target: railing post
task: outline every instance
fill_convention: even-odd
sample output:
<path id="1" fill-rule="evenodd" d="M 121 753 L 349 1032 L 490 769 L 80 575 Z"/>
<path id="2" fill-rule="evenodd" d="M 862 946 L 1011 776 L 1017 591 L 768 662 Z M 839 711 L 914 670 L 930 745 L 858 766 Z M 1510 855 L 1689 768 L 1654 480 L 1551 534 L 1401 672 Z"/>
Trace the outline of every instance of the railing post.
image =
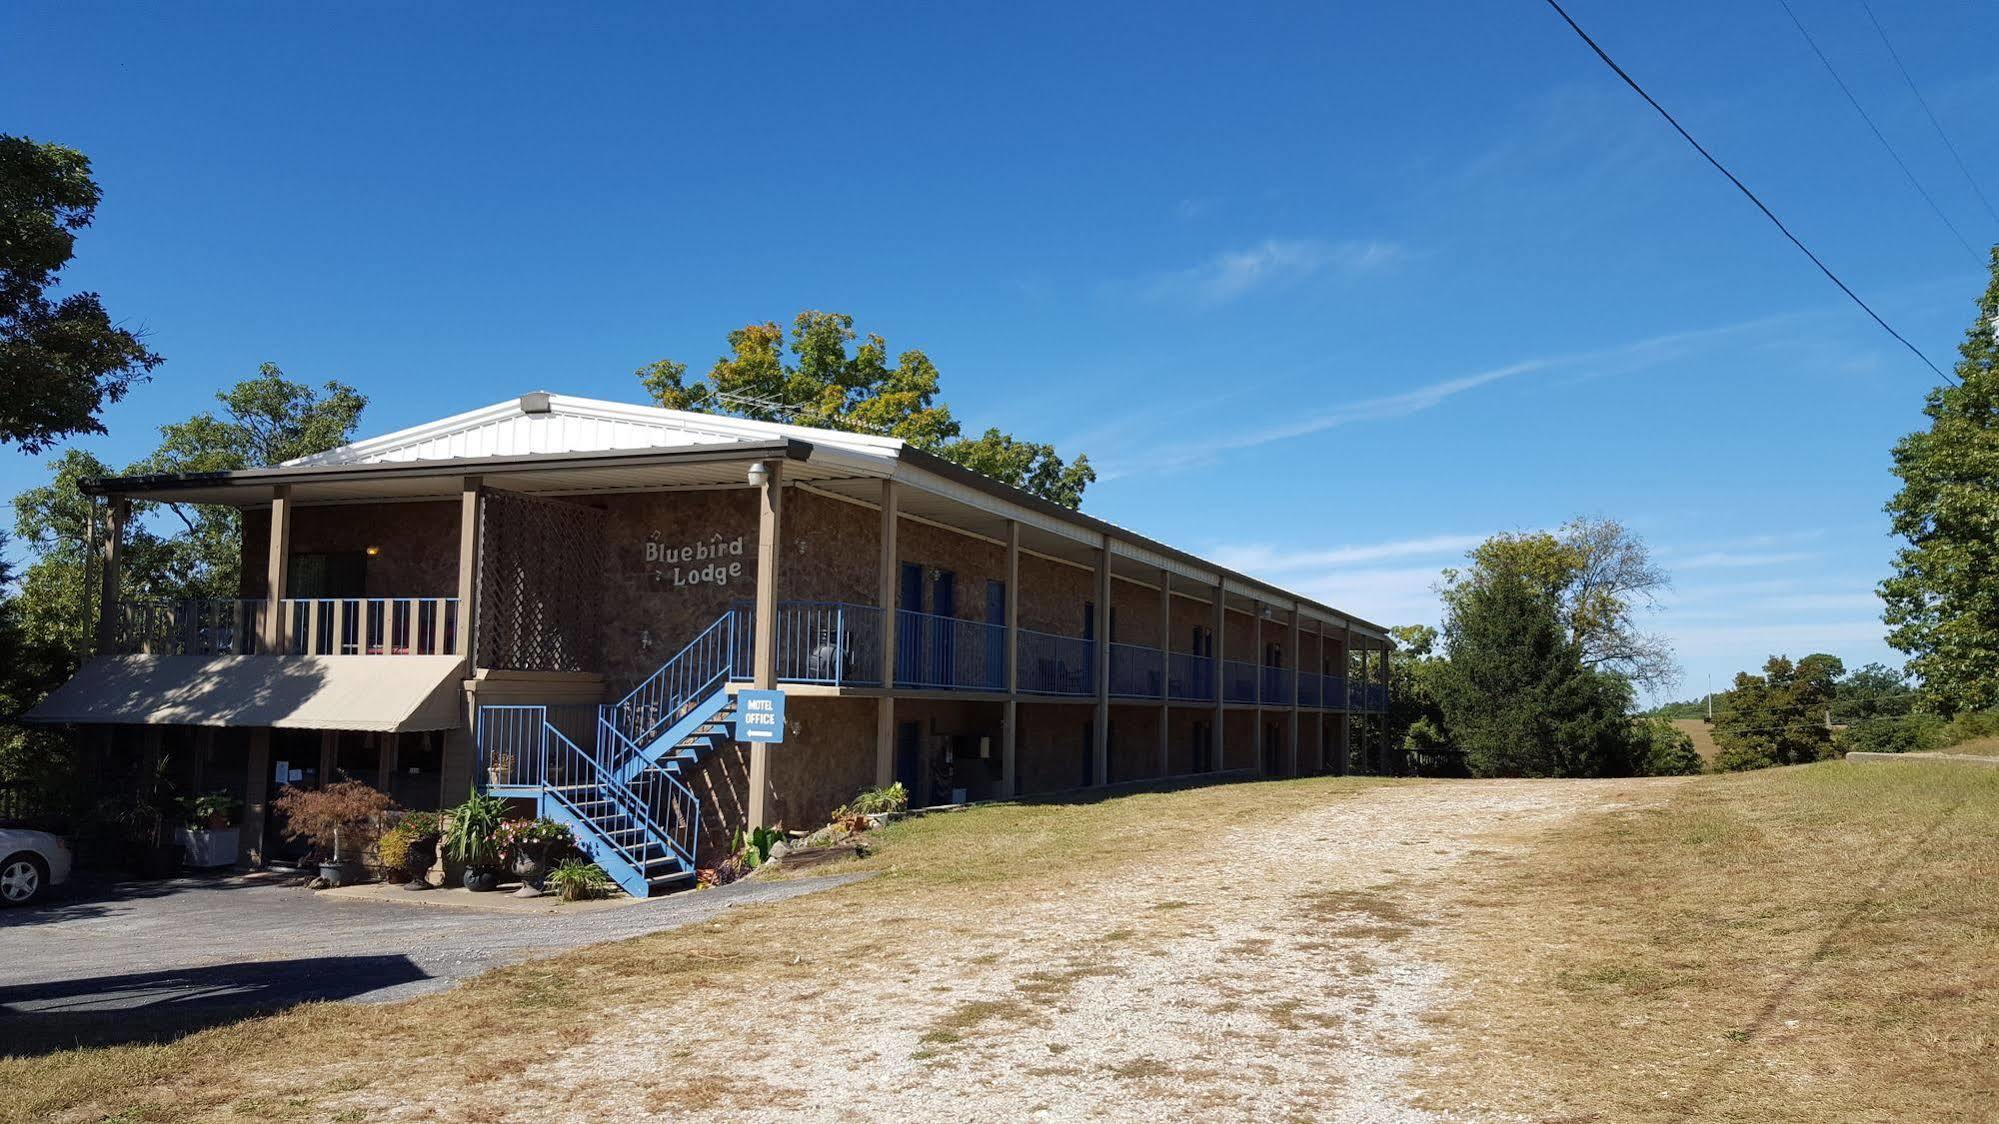
<path id="1" fill-rule="evenodd" d="M 846 653 L 846 631 L 844 625 L 844 602 L 835 605 L 835 629 L 833 650 L 834 670 L 834 684 L 837 688 L 844 685 L 844 668 Z"/>

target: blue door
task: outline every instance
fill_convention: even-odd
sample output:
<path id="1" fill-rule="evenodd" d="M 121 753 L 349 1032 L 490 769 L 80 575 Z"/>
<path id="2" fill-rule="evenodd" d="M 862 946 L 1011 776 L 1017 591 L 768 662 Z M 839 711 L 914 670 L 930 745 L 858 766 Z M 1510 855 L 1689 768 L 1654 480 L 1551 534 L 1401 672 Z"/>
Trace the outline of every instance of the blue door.
<path id="1" fill-rule="evenodd" d="M 935 618 L 928 622 L 935 634 L 930 681 L 948 686 L 961 685 L 962 677 L 958 673 L 956 633 L 952 623 L 955 617 L 955 573 L 948 571 L 938 571 L 933 578 L 931 611 Z"/>

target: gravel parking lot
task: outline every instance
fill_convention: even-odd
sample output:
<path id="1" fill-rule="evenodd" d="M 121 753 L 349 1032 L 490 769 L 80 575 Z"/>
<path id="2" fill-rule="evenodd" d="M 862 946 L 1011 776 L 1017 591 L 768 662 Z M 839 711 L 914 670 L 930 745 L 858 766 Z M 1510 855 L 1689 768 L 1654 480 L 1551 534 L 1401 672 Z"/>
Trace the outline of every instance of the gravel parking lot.
<path id="1" fill-rule="evenodd" d="M 698 923 L 736 904 L 783 899 L 850 880 L 845 878 L 740 883 L 724 888 L 599 909 L 476 909 L 370 900 L 312 891 L 265 878 L 232 877 L 149 883 L 78 883 L 38 906 L 0 912 L 0 1051 L 22 1055 L 72 1045 L 154 1040 L 309 1000 L 382 1002 L 436 991 L 490 969 L 586 945 Z"/>

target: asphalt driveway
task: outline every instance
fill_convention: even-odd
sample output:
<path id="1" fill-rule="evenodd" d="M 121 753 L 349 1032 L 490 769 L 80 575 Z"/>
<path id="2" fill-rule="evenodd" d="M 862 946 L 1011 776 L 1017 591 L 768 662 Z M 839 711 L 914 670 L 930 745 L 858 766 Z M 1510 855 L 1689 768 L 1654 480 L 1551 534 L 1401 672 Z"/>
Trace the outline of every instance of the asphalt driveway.
<path id="1" fill-rule="evenodd" d="M 250 877 L 145 883 L 79 884 L 39 906 L 0 911 L 0 1054 L 31 1054 L 74 1045 L 158 1040 L 309 1000 L 384 1002 L 438 991 L 484 971 L 582 946 L 699 923 L 736 904 L 778 900 L 845 882 L 848 878 L 739 883 L 721 889 L 673 895 L 616 909 L 509 913 L 352 899 Z"/>

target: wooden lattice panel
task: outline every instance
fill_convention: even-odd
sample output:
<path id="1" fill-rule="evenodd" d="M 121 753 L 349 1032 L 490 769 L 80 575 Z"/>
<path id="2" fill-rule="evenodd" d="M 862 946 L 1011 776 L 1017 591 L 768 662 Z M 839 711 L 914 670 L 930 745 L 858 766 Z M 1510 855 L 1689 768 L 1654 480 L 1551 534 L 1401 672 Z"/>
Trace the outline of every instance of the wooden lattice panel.
<path id="1" fill-rule="evenodd" d="M 480 506 L 476 636 L 478 667 L 546 671 L 594 671 L 599 667 L 599 618 L 604 570 L 604 512 L 593 507 L 492 489 L 481 489 Z"/>

